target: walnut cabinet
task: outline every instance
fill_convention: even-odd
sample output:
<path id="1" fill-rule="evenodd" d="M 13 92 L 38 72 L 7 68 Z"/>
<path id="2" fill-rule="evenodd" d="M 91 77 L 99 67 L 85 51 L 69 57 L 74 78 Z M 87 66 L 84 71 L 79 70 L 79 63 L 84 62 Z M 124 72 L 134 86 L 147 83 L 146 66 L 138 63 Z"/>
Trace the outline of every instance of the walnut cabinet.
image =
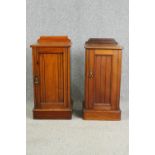
<path id="1" fill-rule="evenodd" d="M 83 105 L 83 117 L 84 119 L 93 120 L 120 120 L 121 118 L 121 112 L 119 107 L 120 91 L 121 73 L 122 49 L 114 39 L 106 38 L 108 39 L 101 38 L 95 39 L 97 38 L 93 38 L 88 40 L 85 44 L 85 93 L 85 97 Z"/>
<path id="2" fill-rule="evenodd" d="M 71 102 L 70 91 L 70 50 L 71 42 L 68 38 L 67 36 L 41 36 L 38 40 L 36 44 L 31 45 L 32 49 L 33 73 L 34 97 L 34 104 L 33 117 L 37 119 L 70 119 L 72 114 Z"/>

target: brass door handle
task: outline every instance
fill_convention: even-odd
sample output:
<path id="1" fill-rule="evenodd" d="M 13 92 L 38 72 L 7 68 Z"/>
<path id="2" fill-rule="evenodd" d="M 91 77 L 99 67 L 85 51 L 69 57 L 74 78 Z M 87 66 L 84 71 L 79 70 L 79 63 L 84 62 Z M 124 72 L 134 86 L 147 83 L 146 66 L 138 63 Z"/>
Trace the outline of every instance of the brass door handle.
<path id="1" fill-rule="evenodd" d="M 92 71 L 90 71 L 89 76 L 89 77 L 91 80 L 94 76 Z"/>
<path id="2" fill-rule="evenodd" d="M 34 76 L 34 84 L 37 85 L 39 84 L 39 81 L 38 76 Z"/>

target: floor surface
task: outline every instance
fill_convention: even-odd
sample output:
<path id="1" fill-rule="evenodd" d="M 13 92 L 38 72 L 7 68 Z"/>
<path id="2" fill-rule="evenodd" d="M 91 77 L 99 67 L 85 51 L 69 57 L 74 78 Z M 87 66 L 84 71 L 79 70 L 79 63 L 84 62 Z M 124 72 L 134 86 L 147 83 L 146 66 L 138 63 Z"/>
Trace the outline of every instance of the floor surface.
<path id="1" fill-rule="evenodd" d="M 81 107 L 74 107 L 74 111 L 72 120 L 33 120 L 32 115 L 33 103 L 27 103 L 27 155 L 128 155 L 128 108 L 126 108 L 127 103 L 121 103 L 125 107 L 121 106 L 122 114 L 122 121 L 86 121 L 82 119 Z M 81 105 L 81 103 L 76 103 L 76 105 Z"/>

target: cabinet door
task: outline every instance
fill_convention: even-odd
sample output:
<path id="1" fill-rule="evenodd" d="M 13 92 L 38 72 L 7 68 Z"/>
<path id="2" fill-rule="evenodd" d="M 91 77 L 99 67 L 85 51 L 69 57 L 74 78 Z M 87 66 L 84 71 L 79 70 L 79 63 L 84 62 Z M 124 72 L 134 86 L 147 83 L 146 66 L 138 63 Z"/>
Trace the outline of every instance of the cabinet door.
<path id="1" fill-rule="evenodd" d="M 39 93 L 37 97 L 39 98 L 38 105 L 37 103 L 38 108 L 50 109 L 51 108 L 62 108 L 67 107 L 67 61 L 67 49 L 63 48 L 38 48 L 37 53 L 37 57 L 36 64 L 38 68 L 38 81 L 39 81 L 38 85 Z"/>
<path id="2" fill-rule="evenodd" d="M 119 98 L 120 84 L 120 77 L 121 57 L 121 51 L 115 50 L 90 50 L 87 52 L 88 58 L 87 75 L 88 81 L 87 86 L 88 84 L 88 92 L 87 96 L 88 108 L 92 109 L 107 110 L 116 110 L 118 107 Z"/>

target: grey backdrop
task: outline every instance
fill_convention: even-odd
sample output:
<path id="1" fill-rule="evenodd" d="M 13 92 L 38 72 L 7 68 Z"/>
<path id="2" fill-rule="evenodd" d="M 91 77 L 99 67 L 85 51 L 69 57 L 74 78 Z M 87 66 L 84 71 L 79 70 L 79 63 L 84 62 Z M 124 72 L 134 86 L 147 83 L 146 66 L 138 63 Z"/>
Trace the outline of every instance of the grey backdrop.
<path id="1" fill-rule="evenodd" d="M 121 91 L 121 99 L 128 101 L 128 87 L 129 83 L 128 76 L 129 78 L 128 71 L 128 50 L 129 52 L 128 45 L 128 0 L 27 0 L 27 55 L 27 102 L 33 102 L 32 72 L 32 62 L 30 44 L 36 42 L 37 38 L 42 35 L 68 35 L 72 41 L 71 54 L 71 92 L 73 100 L 79 104 L 83 99 L 84 93 L 84 66 L 85 61 L 84 48 L 84 43 L 88 38 L 93 37 L 112 37 L 116 39 L 124 48 L 123 53 L 122 76 Z"/>

